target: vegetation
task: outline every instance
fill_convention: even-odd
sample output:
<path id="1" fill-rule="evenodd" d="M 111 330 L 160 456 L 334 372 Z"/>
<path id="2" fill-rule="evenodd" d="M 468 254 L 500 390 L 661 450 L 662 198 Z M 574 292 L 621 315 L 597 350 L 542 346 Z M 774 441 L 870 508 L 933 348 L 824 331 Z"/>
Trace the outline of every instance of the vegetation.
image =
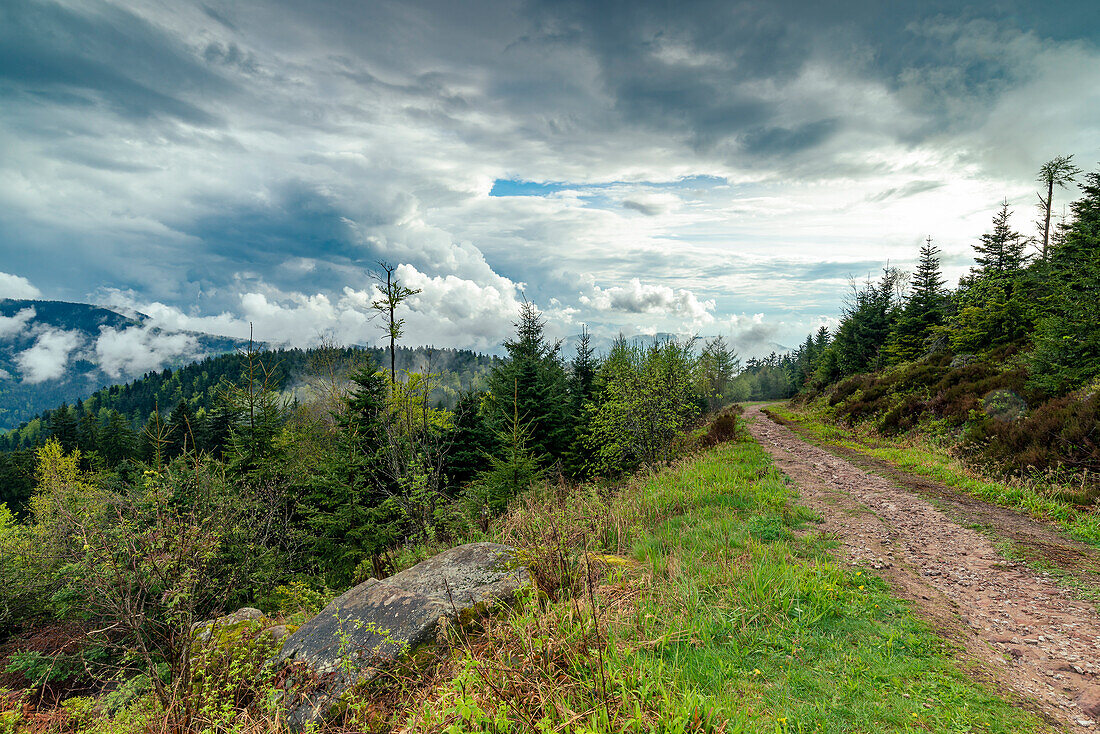
<path id="1" fill-rule="evenodd" d="M 1080 184 L 1083 196 L 1070 205 L 1070 217 L 1050 233 L 1049 202 L 1054 186 L 1067 187 L 1080 172 L 1068 158 L 1056 158 L 1038 174 L 1046 189 L 1040 196 L 1040 241 L 1025 237 L 1013 228 L 1007 202 L 994 214 L 991 230 L 975 244 L 975 266 L 954 291 L 947 290 L 939 269 L 938 253 L 929 238 L 912 279 L 892 267 L 884 269 L 882 278 L 854 288 L 835 332 L 818 331 L 790 359 L 802 391 L 798 401 L 812 404 L 812 411 L 849 425 L 867 423 L 886 436 L 914 432 L 949 447 L 958 456 L 986 470 L 1064 486 L 1077 484 L 1076 502 L 1090 503 L 1098 489 L 1096 477 L 1100 467 L 1100 268 L 1100 172 L 1086 174 Z"/>
<path id="2" fill-rule="evenodd" d="M 1060 521 L 1077 537 L 1096 544 L 1100 534 L 1089 510 L 1099 458 L 1100 390 L 1100 172 L 1084 177 L 1083 195 L 1035 258 L 1004 204 L 976 247 L 976 265 L 953 292 L 945 288 L 934 243 L 927 239 L 913 277 L 887 266 L 879 279 L 854 287 L 836 332 L 819 329 L 793 354 L 740 363 L 722 339 L 616 343 L 605 356 L 594 354 L 585 331 L 575 357 L 567 361 L 533 304 L 523 304 L 503 360 L 402 349 L 401 304 L 411 293 L 385 265 L 385 297 L 376 303 L 390 340 L 389 371 L 362 352 L 329 345 L 307 352 L 244 352 L 100 392 L 75 407 L 62 406 L 8 435 L 0 507 L 0 637 L 16 644 L 1 662 L 37 703 L 2 690 L 6 730 L 35 721 L 72 732 L 236 731 L 277 729 L 278 682 L 264 662 L 274 647 L 267 626 L 302 621 L 337 591 L 372 576 L 383 577 L 448 544 L 495 539 L 520 548 L 537 587 L 512 613 L 449 632 L 453 655 L 409 658 L 346 696 L 338 727 L 443 731 L 1043 731 L 1043 723 L 994 696 L 953 660 L 952 650 L 889 594 L 883 582 L 830 561 L 830 547 L 761 448 L 746 439 L 736 401 L 800 395 L 803 410 L 868 431 L 946 446 L 960 459 L 1058 485 L 1060 495 L 1027 484 L 984 483 L 938 452 L 890 454 L 980 494 Z M 218 632 L 200 622 L 249 604 L 270 615 Z M 1077 174 L 1065 159 L 1052 166 L 1043 205 Z"/>
<path id="3" fill-rule="evenodd" d="M 30 684 L 62 690 L 74 685 L 103 690 L 143 683 L 142 705 L 183 729 L 204 718 L 207 702 L 192 693 L 203 679 L 191 631 L 194 623 L 249 604 L 287 615 L 287 589 L 318 601 L 371 575 L 382 576 L 439 546 L 483 536 L 512 501 L 539 481 L 596 476 L 605 481 L 674 461 L 686 446 L 684 435 L 707 406 L 722 407 L 733 356 L 720 342 L 711 342 L 697 355 L 693 342 L 656 342 L 646 349 L 618 348 L 604 359 L 585 349 L 568 365 L 544 333 L 544 318 L 529 304 L 522 308 L 507 359 L 490 364 L 484 390 L 459 393 L 450 407 L 440 398 L 442 378 L 436 371 L 385 373 L 360 353 L 329 346 L 308 352 L 246 352 L 232 362 L 216 360 L 101 393 L 77 407 L 51 411 L 32 447 L 8 455 L 32 457 L 30 495 L 0 515 L 0 637 L 66 628 L 77 649 L 45 649 L 42 658 L 11 658 L 4 664 Z M 155 404 L 139 432 L 117 408 L 127 399 L 144 411 L 139 395 Z M 180 398 L 167 416 L 158 409 L 156 395 Z M 290 362 L 308 360 L 308 370 L 292 371 Z M 29 425 L 15 441 L 29 440 Z"/>
<path id="4" fill-rule="evenodd" d="M 794 503 L 787 479 L 772 467 L 764 451 L 735 429 L 734 440 L 717 442 L 712 450 L 620 482 L 613 492 L 600 482 L 576 486 L 543 482 L 513 498 L 504 514 L 494 518 L 487 537 L 523 548 L 539 590 L 507 615 L 452 632 L 450 657 L 407 660 L 349 695 L 337 729 L 414 731 L 547 731 L 563 727 L 579 731 L 894 731 L 927 730 L 1047 731 L 1034 716 L 997 697 L 953 661 L 951 648 L 890 595 L 884 583 L 859 569 L 840 567 L 829 558 L 830 543 L 812 531 L 814 516 Z M 47 714 L 70 732 L 162 731 L 165 712 L 188 712 L 187 725 L 198 731 L 259 730 L 273 727 L 275 682 L 259 663 L 271 651 L 257 623 L 233 624 L 204 654 L 190 658 L 192 686 L 170 690 L 165 703 L 154 690 L 137 693 L 104 715 L 105 699 L 70 697 Z M 310 593 L 283 586 L 265 600 L 279 614 L 311 608 Z M 725 413 L 719 432 L 739 422 L 735 411 Z"/>

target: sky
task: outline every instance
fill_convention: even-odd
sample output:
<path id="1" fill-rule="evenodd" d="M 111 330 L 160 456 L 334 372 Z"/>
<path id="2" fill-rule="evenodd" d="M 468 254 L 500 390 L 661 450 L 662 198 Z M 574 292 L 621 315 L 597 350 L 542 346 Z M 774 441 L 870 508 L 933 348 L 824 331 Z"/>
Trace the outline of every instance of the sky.
<path id="1" fill-rule="evenodd" d="M 888 263 L 910 269 L 921 243 L 931 235 L 952 280 L 969 269 L 973 245 L 1003 198 L 1013 207 L 1016 229 L 1034 232 L 1036 170 L 1055 155 L 1070 154 L 1087 171 L 1100 161 L 1100 2 L 776 1 L 765 2 L 373 1 L 38 2 L 4 0 L 0 16 L 0 296 L 90 302 L 147 314 L 156 326 L 247 337 L 305 346 L 327 336 L 344 343 L 377 343 L 383 326 L 370 318 L 375 263 L 392 262 L 405 285 L 422 291 L 407 302 L 405 342 L 492 350 L 507 337 L 524 298 L 544 312 L 551 336 L 575 335 L 585 323 L 596 335 L 670 333 L 726 336 L 744 356 L 795 345 L 820 325 L 835 325 L 846 291 Z M 1056 213 L 1074 193 L 1059 191 Z"/>

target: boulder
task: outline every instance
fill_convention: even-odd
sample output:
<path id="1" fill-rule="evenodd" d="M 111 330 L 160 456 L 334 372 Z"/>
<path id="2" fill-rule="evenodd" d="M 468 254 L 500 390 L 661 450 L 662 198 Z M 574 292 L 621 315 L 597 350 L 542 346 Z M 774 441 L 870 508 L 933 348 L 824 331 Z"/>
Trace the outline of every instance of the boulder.
<path id="1" fill-rule="evenodd" d="M 191 628 L 192 637 L 199 642 L 209 641 L 215 628 L 220 630 L 235 629 L 242 623 L 256 621 L 262 623 L 265 619 L 265 615 L 259 609 L 244 607 L 232 613 L 213 620 L 209 620 L 193 624 Z"/>
<path id="2" fill-rule="evenodd" d="M 288 722 L 293 730 L 301 730 L 308 723 L 323 718 L 349 686 L 371 679 L 380 665 L 390 662 L 435 639 L 443 624 L 462 620 L 514 598 L 517 591 L 530 583 L 528 570 L 517 565 L 513 548 L 493 543 L 474 543 L 451 549 L 383 581 L 369 579 L 330 602 L 318 615 L 305 623 L 286 639 L 276 661 L 288 667 L 284 701 Z"/>

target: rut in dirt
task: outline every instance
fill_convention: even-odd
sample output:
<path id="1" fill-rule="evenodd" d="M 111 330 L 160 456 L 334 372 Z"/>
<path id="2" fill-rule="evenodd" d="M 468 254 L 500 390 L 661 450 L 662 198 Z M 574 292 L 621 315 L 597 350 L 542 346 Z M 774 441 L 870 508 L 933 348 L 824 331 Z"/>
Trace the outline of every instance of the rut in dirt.
<path id="1" fill-rule="evenodd" d="M 934 492 L 918 493 L 809 443 L 754 408 L 746 410 L 751 435 L 771 454 L 776 465 L 790 477 L 799 490 L 799 503 L 815 509 L 824 519 L 820 530 L 840 543 L 840 553 L 852 564 L 874 569 L 894 588 L 896 595 L 913 603 L 915 612 L 964 649 L 996 687 L 1049 720 L 1073 731 L 1099 731 L 1100 724 L 1100 616 L 1094 606 L 1044 574 L 1001 558 L 989 536 L 961 524 L 921 493 L 968 509 L 967 517 L 978 511 L 988 522 L 1009 527 L 1009 535 L 1043 539 L 1044 543 L 1069 550 L 1082 557 L 1081 571 L 1091 576 L 1095 568 L 1092 549 L 1083 550 L 1042 523 L 937 485 Z"/>

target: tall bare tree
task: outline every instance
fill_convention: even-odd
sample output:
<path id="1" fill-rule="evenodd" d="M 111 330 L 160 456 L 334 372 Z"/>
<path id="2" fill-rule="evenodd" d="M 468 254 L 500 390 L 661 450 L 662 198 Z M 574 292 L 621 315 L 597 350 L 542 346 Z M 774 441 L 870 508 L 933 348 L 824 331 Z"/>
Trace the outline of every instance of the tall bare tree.
<path id="1" fill-rule="evenodd" d="M 385 322 L 383 327 L 388 335 L 390 342 L 391 366 L 391 383 L 396 383 L 395 350 L 397 340 L 401 337 L 404 323 L 404 319 L 397 319 L 395 313 L 398 307 L 408 298 L 421 292 L 421 289 L 411 289 L 403 285 L 396 274 L 397 267 L 384 261 L 378 261 L 379 270 L 371 273 L 371 277 L 378 283 L 378 287 L 382 294 L 381 298 L 372 302 L 371 307 L 384 316 Z"/>
<path id="2" fill-rule="evenodd" d="M 1046 197 L 1041 193 L 1037 194 L 1039 201 L 1039 207 L 1043 220 L 1039 227 L 1042 237 L 1041 259 L 1047 260 L 1050 237 L 1050 227 L 1053 193 L 1055 185 L 1066 189 L 1068 184 L 1074 181 L 1075 176 L 1081 173 L 1081 169 L 1072 163 L 1072 155 L 1067 156 L 1058 156 L 1043 164 L 1037 176 L 1037 181 L 1046 186 Z"/>

